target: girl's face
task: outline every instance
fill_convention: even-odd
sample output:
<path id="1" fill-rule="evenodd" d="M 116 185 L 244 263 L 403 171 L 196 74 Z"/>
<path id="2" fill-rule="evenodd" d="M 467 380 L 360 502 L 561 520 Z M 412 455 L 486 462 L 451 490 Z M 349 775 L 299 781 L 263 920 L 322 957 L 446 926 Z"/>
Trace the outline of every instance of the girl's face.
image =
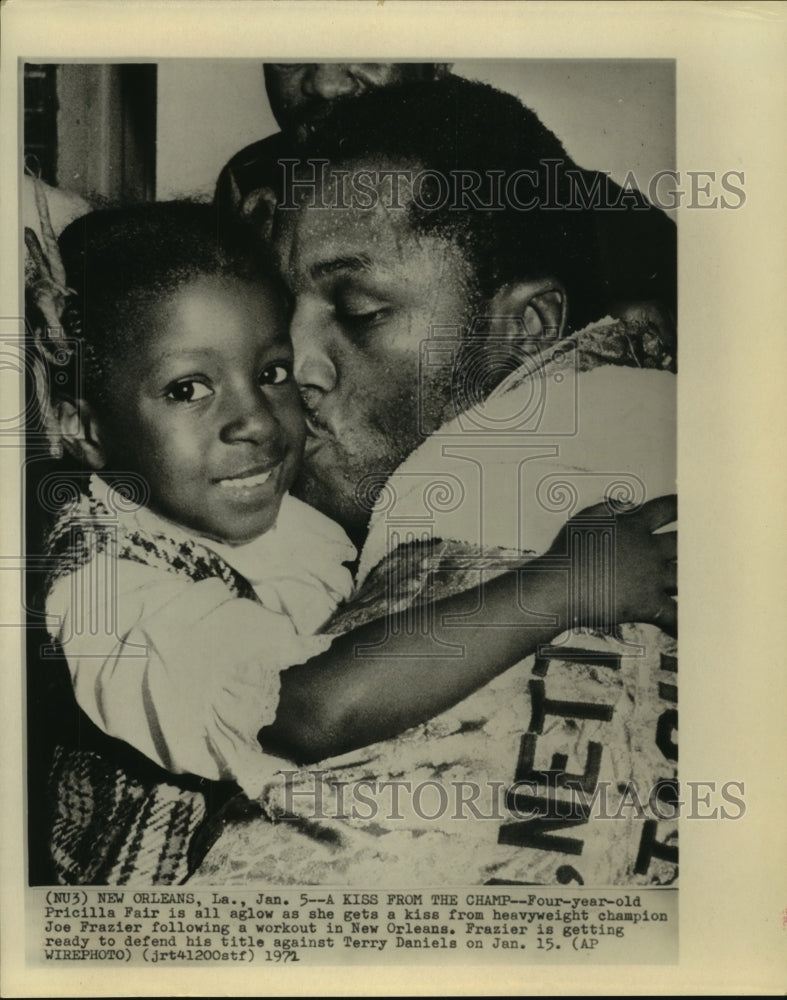
<path id="1" fill-rule="evenodd" d="M 194 279 L 157 303 L 148 313 L 150 328 L 121 359 L 114 361 L 107 404 L 96 411 L 100 438 L 111 472 L 132 471 L 144 477 L 150 490 L 150 506 L 170 519 L 207 537 L 232 544 L 241 544 L 269 530 L 275 522 L 283 495 L 288 491 L 300 466 L 305 434 L 299 394 L 292 375 L 293 357 L 284 312 L 270 288 L 235 279 L 206 276 Z"/>

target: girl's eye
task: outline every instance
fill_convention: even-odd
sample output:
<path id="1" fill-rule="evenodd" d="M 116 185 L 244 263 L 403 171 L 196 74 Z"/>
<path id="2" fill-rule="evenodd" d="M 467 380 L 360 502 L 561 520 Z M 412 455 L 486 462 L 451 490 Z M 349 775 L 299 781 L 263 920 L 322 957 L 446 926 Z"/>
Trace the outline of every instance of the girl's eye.
<path id="1" fill-rule="evenodd" d="M 260 374 L 260 385 L 279 385 L 288 382 L 292 376 L 292 365 L 288 362 L 280 362 L 269 366 Z"/>
<path id="2" fill-rule="evenodd" d="M 212 389 L 203 383 L 193 380 L 182 380 L 171 385 L 168 389 L 166 394 L 167 398 L 171 399 L 178 402 L 190 402 L 205 398 L 213 394 Z"/>

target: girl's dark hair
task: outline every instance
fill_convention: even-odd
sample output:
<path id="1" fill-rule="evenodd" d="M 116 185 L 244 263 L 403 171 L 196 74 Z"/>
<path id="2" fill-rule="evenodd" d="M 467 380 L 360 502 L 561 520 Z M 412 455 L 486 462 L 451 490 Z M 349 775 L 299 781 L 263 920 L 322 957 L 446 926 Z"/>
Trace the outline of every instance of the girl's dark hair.
<path id="1" fill-rule="evenodd" d="M 80 344 L 81 361 L 78 365 L 83 382 L 79 390 L 86 398 L 99 400 L 114 358 L 144 335 L 143 323 L 147 312 L 161 297 L 201 275 L 227 276 L 249 281 L 266 280 L 278 290 L 278 278 L 272 256 L 265 245 L 246 227 L 221 217 L 212 206 L 186 201 L 171 201 L 100 210 L 85 215 L 69 225 L 60 236 L 59 244 L 68 286 L 72 291 L 63 314 L 64 335 Z M 64 394 L 76 394 L 76 370 L 63 390 Z"/>

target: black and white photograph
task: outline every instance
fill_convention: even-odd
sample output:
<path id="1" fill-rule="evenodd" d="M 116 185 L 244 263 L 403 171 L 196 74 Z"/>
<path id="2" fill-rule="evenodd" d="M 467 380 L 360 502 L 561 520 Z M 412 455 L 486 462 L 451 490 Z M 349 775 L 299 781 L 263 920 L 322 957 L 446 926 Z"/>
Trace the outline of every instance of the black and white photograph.
<path id="1" fill-rule="evenodd" d="M 21 396 L 2 443 L 19 469 L 19 567 L 5 600 L 20 639 L 17 718 L 27 967 L 46 974 L 119 968 L 168 974 L 230 971 L 283 976 L 321 967 L 492 968 L 648 966 L 679 972 L 687 912 L 696 935 L 697 902 L 680 875 L 684 834 L 692 866 L 709 829 L 739 834 L 755 806 L 743 764 L 696 750 L 706 722 L 697 706 L 729 682 L 713 655 L 698 663 L 694 581 L 684 604 L 677 585 L 698 569 L 697 492 L 686 461 L 700 349 L 694 280 L 713 244 L 697 245 L 698 227 L 737 222 L 751 202 L 746 162 L 681 152 L 681 52 L 507 50 L 468 57 L 462 45 L 400 48 L 387 61 L 361 62 L 349 36 L 318 61 L 313 33 L 283 47 L 255 16 L 256 45 L 105 54 L 22 43 L 16 52 L 16 225 L 18 302 L 4 309 L 4 351 Z M 503 19 L 535 17 L 539 4 L 490 5 Z M 473 14 L 480 4 L 394 4 Z M 678 710 L 692 758 L 679 757 Z M 374 5 L 336 4 L 345 17 Z"/>

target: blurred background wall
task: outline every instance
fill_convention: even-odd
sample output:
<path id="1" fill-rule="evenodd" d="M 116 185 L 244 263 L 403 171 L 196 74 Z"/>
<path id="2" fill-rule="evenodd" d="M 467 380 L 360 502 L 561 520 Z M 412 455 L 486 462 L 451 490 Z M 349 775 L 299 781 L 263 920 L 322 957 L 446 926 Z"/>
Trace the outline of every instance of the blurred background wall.
<path id="1" fill-rule="evenodd" d="M 266 98 L 260 61 L 179 59 L 146 64 L 65 64 L 54 67 L 28 67 L 26 71 L 26 151 L 45 164 L 53 183 L 91 198 L 170 198 L 180 196 L 210 197 L 220 168 L 238 149 L 277 130 Z M 607 171 L 620 183 L 632 170 L 642 189 L 657 171 L 675 167 L 675 64 L 668 60 L 475 60 L 455 62 L 454 73 L 485 81 L 521 97 L 562 140 L 570 155 L 583 166 Z"/>
<path id="2" fill-rule="evenodd" d="M 514 94 L 533 109 L 563 141 L 570 155 L 583 166 L 608 171 L 620 183 L 631 169 L 645 187 L 652 174 L 675 165 L 675 102 L 674 63 L 670 61 L 552 60 L 502 61 L 456 61 L 453 72 L 468 78 L 482 80 Z M 159 64 L 159 113 L 157 170 L 159 198 L 191 193 L 209 193 L 221 167 L 236 150 L 277 130 L 265 94 L 260 63 L 221 63 L 186 60 Z"/>

